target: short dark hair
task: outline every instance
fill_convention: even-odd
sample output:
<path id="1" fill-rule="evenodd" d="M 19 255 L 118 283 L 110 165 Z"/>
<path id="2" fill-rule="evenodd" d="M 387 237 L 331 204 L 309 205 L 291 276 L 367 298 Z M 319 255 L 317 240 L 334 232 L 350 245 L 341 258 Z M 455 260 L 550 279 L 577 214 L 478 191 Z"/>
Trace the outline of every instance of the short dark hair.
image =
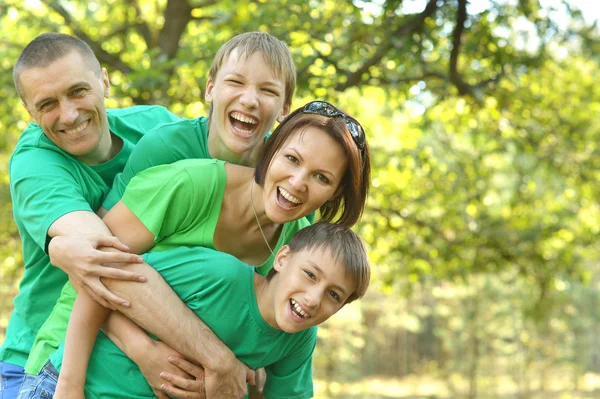
<path id="1" fill-rule="evenodd" d="M 366 139 L 362 151 L 357 146 L 348 130 L 344 117 L 331 117 L 308 113 L 302 113 L 303 106 L 292 112 L 274 131 L 263 147 L 262 151 L 257 163 L 255 175 L 256 184 L 264 184 L 267 171 L 274 157 L 292 134 L 310 127 L 315 127 L 325 132 L 343 147 L 348 160 L 348 166 L 340 184 L 342 188 L 341 194 L 326 203 L 320 207 L 321 220 L 337 223 L 349 227 L 353 226 L 359 219 L 364 209 L 370 185 L 370 153 Z"/>
<path id="2" fill-rule="evenodd" d="M 296 253 L 303 250 L 328 250 L 335 261 L 340 261 L 344 264 L 346 276 L 350 275 L 356 285 L 356 289 L 351 293 L 345 303 L 346 304 L 363 297 L 367 290 L 370 280 L 370 267 L 368 258 L 362 241 L 358 235 L 347 227 L 338 224 L 334 224 L 327 222 L 321 221 L 311 226 L 306 227 L 297 232 L 288 245 L 292 253 Z M 266 278 L 270 280 L 275 275 L 276 271 L 273 267 Z"/>
<path id="3" fill-rule="evenodd" d="M 88 64 L 88 65 L 99 77 L 101 73 L 101 67 L 91 48 L 83 40 L 66 34 L 56 33 L 45 33 L 38 36 L 29 43 L 21 53 L 13 69 L 13 76 L 15 87 L 20 98 L 24 102 L 22 87 L 20 80 L 20 75 L 23 70 L 36 67 L 45 67 L 76 50 Z"/>

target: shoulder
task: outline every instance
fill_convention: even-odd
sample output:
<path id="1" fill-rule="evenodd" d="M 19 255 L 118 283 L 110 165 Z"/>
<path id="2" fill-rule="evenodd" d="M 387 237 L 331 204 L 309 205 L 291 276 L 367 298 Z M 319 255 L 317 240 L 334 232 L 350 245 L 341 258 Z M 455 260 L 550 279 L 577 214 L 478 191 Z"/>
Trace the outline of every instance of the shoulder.
<path id="1" fill-rule="evenodd" d="M 184 268 L 185 273 L 196 278 L 203 278 L 205 285 L 210 285 L 210 282 L 217 282 L 220 284 L 228 286 L 244 284 L 248 284 L 249 277 L 253 272 L 252 268 L 231 255 L 208 248 L 199 246 L 189 247 L 182 246 L 172 249 L 168 249 L 163 251 L 151 252 L 144 255 L 144 260 L 161 272 L 171 267 Z"/>
<path id="2" fill-rule="evenodd" d="M 110 109 L 107 110 L 107 116 L 110 128 L 113 133 L 120 134 L 131 132 L 135 132 L 143 134 L 162 124 L 172 122 L 179 120 L 177 116 L 169 111 L 165 107 L 159 106 L 134 106 L 126 108 Z"/>
<path id="3" fill-rule="evenodd" d="M 145 181 L 166 182 L 170 185 L 189 184 L 195 185 L 198 182 L 203 182 L 210 181 L 214 184 L 225 180 L 224 162 L 219 160 L 211 159 L 185 159 L 170 164 L 160 165 L 149 168 L 141 172 L 132 180 L 137 182 L 142 179 Z"/>
<path id="4" fill-rule="evenodd" d="M 208 133 L 205 127 L 205 117 L 190 119 L 184 118 L 160 124 L 154 127 L 145 134 L 138 144 L 145 149 L 161 148 L 168 152 L 173 153 L 173 160 L 189 158 L 210 158 L 207 147 L 207 141 Z"/>
<path id="5" fill-rule="evenodd" d="M 30 124 L 23 132 L 9 160 L 9 171 L 11 174 L 18 173 L 28 173 L 25 171 L 32 170 L 41 171 L 53 165 L 59 165 L 63 168 L 78 162 L 71 156 L 63 151 L 47 138 L 40 127 L 34 124 Z"/>
<path id="6" fill-rule="evenodd" d="M 165 118 L 165 121 L 174 121 L 180 119 L 166 108 L 162 106 L 152 105 L 150 106 L 142 105 L 123 108 L 115 108 L 107 109 L 107 116 L 110 118 L 135 118 L 146 117 Z"/>

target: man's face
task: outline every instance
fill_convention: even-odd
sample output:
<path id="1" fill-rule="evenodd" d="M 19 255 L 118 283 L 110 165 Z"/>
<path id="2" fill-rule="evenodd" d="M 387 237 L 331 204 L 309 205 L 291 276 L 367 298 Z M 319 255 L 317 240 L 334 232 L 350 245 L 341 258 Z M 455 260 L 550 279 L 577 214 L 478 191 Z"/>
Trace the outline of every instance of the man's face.
<path id="1" fill-rule="evenodd" d="M 23 93 L 24 105 L 35 122 L 40 125 L 49 139 L 66 152 L 86 163 L 99 163 L 100 153 L 103 147 L 110 146 L 110 135 L 104 102 L 104 98 L 108 97 L 110 86 L 106 70 L 103 68 L 99 77 L 77 51 L 72 52 L 45 67 L 36 67 L 23 70 L 19 77 Z"/>
<path id="2" fill-rule="evenodd" d="M 277 255 L 274 266 L 277 272 L 270 283 L 274 286 L 273 295 L 273 313 L 264 315 L 266 320 L 273 326 L 289 333 L 293 333 L 322 323 L 342 308 L 347 299 L 356 290 L 356 285 L 351 276 L 346 275 L 344 264 L 340 261 L 334 259 L 328 249 L 304 250 L 293 253 L 285 246 Z"/>
<path id="3" fill-rule="evenodd" d="M 289 105 L 284 105 L 285 93 L 285 82 L 277 77 L 268 64 L 264 61 L 262 53 L 257 52 L 241 60 L 236 49 L 224 60 L 214 80 L 209 77 L 205 94 L 206 101 L 212 104 L 212 111 L 209 129 L 210 134 L 209 139 L 219 140 L 218 147 L 223 149 L 230 154 L 241 156 L 252 151 L 263 143 L 264 138 L 277 120 L 282 121 L 289 111 Z"/>

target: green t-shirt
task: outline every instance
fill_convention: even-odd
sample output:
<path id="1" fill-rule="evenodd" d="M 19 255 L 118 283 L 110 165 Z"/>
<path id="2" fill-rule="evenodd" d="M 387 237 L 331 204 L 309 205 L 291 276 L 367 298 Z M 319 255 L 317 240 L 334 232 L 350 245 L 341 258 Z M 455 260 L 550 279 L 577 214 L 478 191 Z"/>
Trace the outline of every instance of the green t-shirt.
<path id="1" fill-rule="evenodd" d="M 21 238 L 25 271 L 19 287 L 19 293 L 14 300 L 14 307 L 3 344 L 0 350 L 0 361 L 20 366 L 24 365 L 38 330 L 50 313 L 68 276 L 59 269 L 52 266 L 45 251 L 47 243 L 47 231 L 56 220 L 65 214 L 76 211 L 96 211 L 101 205 L 112 184 L 114 175 L 122 170 L 134 146 L 143 134 L 160 124 L 175 121 L 177 117 L 164 108 L 156 106 L 140 106 L 124 109 L 106 110 L 110 131 L 124 140 L 123 148 L 111 161 L 95 166 L 88 166 L 63 151 L 45 136 L 38 125 L 30 124 L 23 132 L 9 161 L 10 187 L 14 217 Z"/>
<path id="2" fill-rule="evenodd" d="M 264 393 L 267 398 L 309 398 L 313 396 L 312 381 L 312 355 L 316 342 L 316 327 L 291 334 L 273 328 L 265 322 L 259 311 L 254 288 L 254 269 L 230 255 L 200 247 L 182 247 L 160 252 L 155 252 L 144 255 L 146 262 L 153 265 L 177 294 L 215 333 L 234 353 L 237 358 L 253 369 L 265 367 L 267 378 Z M 154 396 L 138 367 L 101 332 L 94 346 L 87 372 L 85 394 L 87 398 L 146 398 Z M 62 365 L 63 346 L 49 358 L 59 371 Z"/>
<path id="3" fill-rule="evenodd" d="M 208 120 L 204 116 L 194 119 L 182 119 L 172 123 L 162 125 L 144 135 L 136 146 L 122 172 L 115 177 L 112 189 L 105 199 L 103 205 L 106 209 L 110 209 L 121 199 L 130 180 L 140 172 L 154 166 L 170 164 L 180 160 L 189 159 L 206 159 L 211 158 L 208 149 Z"/>
<path id="4" fill-rule="evenodd" d="M 214 249 L 213 237 L 220 211 L 226 184 L 225 161 L 210 159 L 189 159 L 166 165 L 157 166 L 143 171 L 133 178 L 127 187 L 122 200 L 128 207 L 154 235 L 156 244 L 152 251 L 160 251 L 181 246 L 201 246 Z M 53 316 L 38 333 L 35 345 L 25 367 L 27 374 L 37 374 L 51 353 L 65 337 L 67 325 L 64 320 L 68 319 L 75 298 L 70 290 L 69 297 L 57 304 L 53 311 Z M 277 244 L 273 250 L 275 253 L 284 245 L 288 243 L 296 232 L 310 224 L 305 218 L 285 224 Z M 274 257 L 272 254 L 264 263 L 255 267 L 260 274 L 266 275 L 273 266 Z"/>
<path id="5" fill-rule="evenodd" d="M 215 249 L 213 239 L 220 212 L 226 185 L 225 161 L 210 159 L 191 159 L 180 161 L 170 165 L 159 166 L 145 170 L 132 179 L 122 199 L 123 203 L 133 212 L 155 237 L 156 246 L 152 251 L 157 251 L 182 246 L 200 246 Z M 288 243 L 296 232 L 310 224 L 305 217 L 285 224 L 277 244 L 273 250 L 275 254 L 284 245 Z M 273 267 L 274 255 L 271 255 L 263 264 L 256 266 L 257 271 L 265 276 Z"/>

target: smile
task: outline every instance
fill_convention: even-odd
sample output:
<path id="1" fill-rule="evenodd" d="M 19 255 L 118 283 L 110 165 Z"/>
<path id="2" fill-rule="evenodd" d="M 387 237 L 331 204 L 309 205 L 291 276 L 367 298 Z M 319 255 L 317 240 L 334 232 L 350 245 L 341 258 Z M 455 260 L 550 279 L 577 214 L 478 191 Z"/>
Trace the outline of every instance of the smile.
<path id="1" fill-rule="evenodd" d="M 258 119 L 254 118 L 255 117 L 248 116 L 236 111 L 230 113 L 230 121 L 234 129 L 239 132 L 247 136 L 249 136 L 254 132 L 256 127 L 258 123 Z"/>
<path id="2" fill-rule="evenodd" d="M 304 311 L 300 305 L 293 299 L 290 299 L 291 309 L 292 307 L 292 312 L 299 317 L 304 319 L 308 319 L 312 317 L 311 316 L 308 312 Z"/>
<path id="3" fill-rule="evenodd" d="M 63 131 L 69 135 L 73 135 L 79 133 L 85 129 L 88 125 L 89 124 L 89 120 L 87 120 L 80 124 L 76 127 L 72 129 L 64 129 Z"/>
<path id="4" fill-rule="evenodd" d="M 288 207 L 292 207 L 300 205 L 303 203 L 301 200 L 294 196 L 289 192 L 282 187 L 278 187 L 278 192 L 285 201 L 284 205 L 287 205 Z M 290 203 L 292 204 L 287 204 Z"/>

